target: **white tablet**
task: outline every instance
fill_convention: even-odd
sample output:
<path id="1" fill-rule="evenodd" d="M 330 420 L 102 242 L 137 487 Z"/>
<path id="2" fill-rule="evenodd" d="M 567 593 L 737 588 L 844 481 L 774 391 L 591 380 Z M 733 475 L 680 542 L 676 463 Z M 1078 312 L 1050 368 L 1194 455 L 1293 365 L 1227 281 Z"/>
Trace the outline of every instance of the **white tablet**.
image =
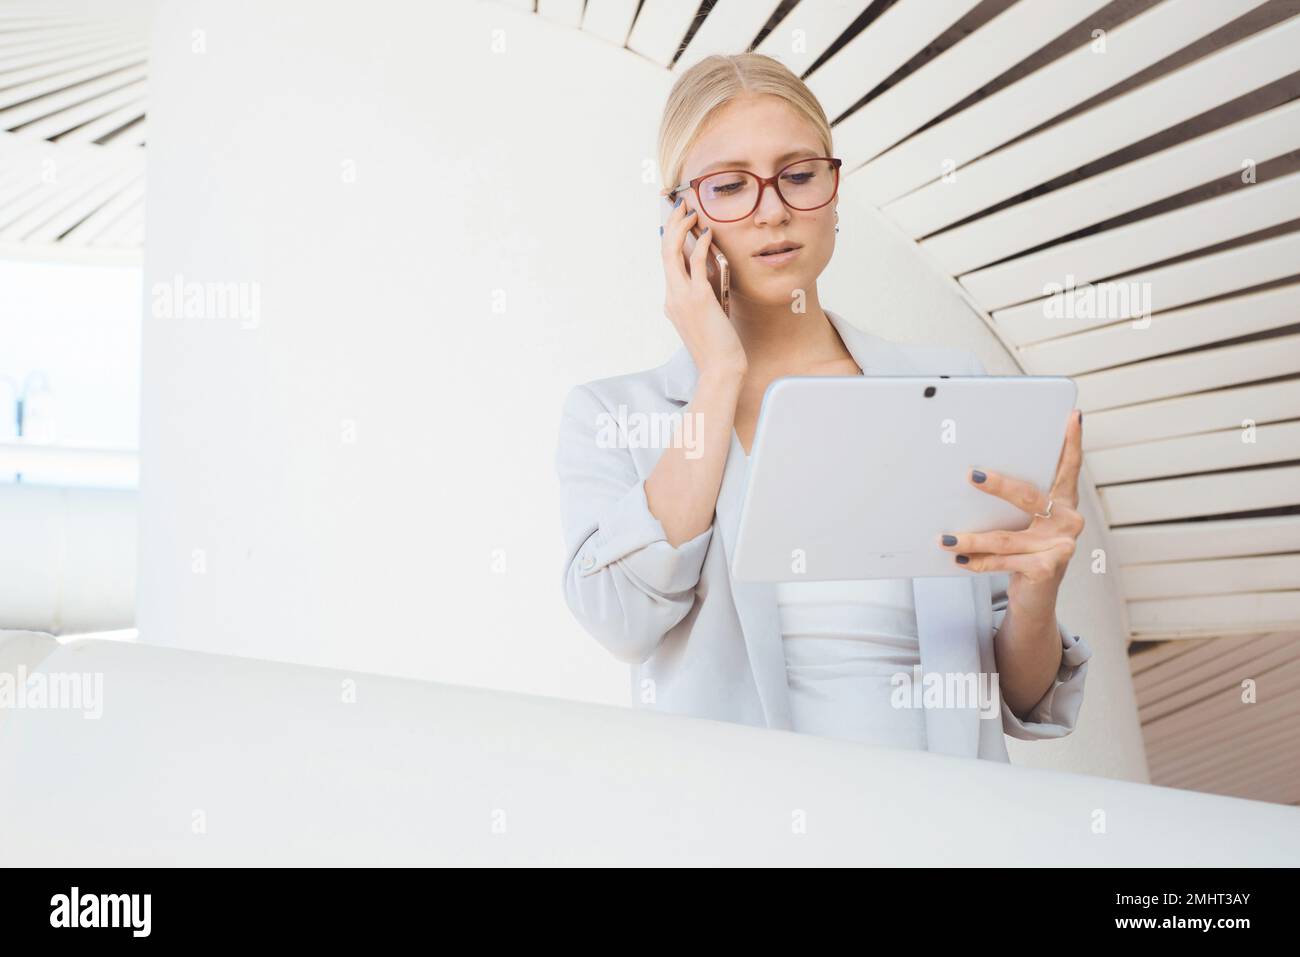
<path id="1" fill-rule="evenodd" d="M 940 534 L 1026 528 L 1033 517 L 1000 498 L 975 488 L 966 478 L 970 469 L 993 470 L 1032 482 L 1046 492 L 1051 489 L 1077 389 L 1071 378 L 1054 376 L 787 376 L 771 382 L 761 404 L 731 571 L 737 582 L 763 582 L 975 575 L 955 565 L 955 554 L 937 545 Z"/>

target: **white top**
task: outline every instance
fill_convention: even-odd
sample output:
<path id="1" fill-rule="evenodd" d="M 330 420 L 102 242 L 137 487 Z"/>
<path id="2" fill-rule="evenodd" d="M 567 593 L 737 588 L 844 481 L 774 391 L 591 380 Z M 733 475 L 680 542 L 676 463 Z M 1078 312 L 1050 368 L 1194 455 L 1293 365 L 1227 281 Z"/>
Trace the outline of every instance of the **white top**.
<path id="1" fill-rule="evenodd" d="M 777 583 L 777 593 L 794 731 L 848 739 L 883 747 L 927 750 L 923 709 L 893 706 L 894 675 L 905 675 L 909 689 L 921 657 L 911 578 L 870 580 Z"/>
<path id="2" fill-rule="evenodd" d="M 901 673 L 914 680 L 914 668 L 921 663 L 912 578 L 794 582 L 776 583 L 793 731 L 856 741 L 876 746 L 918 750 L 927 750 L 923 708 L 893 707 L 894 676 Z"/>

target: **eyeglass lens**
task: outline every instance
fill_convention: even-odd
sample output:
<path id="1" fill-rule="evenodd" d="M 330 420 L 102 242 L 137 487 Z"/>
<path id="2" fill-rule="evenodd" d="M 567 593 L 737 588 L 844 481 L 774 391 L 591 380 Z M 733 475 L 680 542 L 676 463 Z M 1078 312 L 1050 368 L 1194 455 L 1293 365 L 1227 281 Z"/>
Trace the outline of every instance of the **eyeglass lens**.
<path id="1" fill-rule="evenodd" d="M 745 217 L 757 206 L 759 187 L 758 177 L 746 172 L 727 171 L 711 175 L 699 183 L 699 198 L 706 214 L 716 220 L 737 220 Z M 837 179 L 834 164 L 827 159 L 811 159 L 788 166 L 781 174 L 779 180 L 779 191 L 786 204 L 797 210 L 810 210 L 825 205 L 833 198 Z"/>

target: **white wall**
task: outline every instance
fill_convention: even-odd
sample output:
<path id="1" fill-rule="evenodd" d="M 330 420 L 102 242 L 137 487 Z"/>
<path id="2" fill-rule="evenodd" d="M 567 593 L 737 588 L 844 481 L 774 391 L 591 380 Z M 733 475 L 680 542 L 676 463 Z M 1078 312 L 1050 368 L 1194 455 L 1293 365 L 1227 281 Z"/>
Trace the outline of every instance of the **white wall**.
<path id="1" fill-rule="evenodd" d="M 261 284 L 259 321 L 154 318 L 146 300 L 142 483 L 144 501 L 139 621 L 144 641 L 623 703 L 627 671 L 581 632 L 562 603 L 560 530 L 553 462 L 561 399 L 573 382 L 661 362 L 676 342 L 661 309 L 655 182 L 641 182 L 667 80 L 662 71 L 619 49 L 493 4 L 408 3 L 381 16 L 359 4 L 292 3 L 163 4 L 154 34 L 146 291 L 173 278 Z M 195 28 L 205 30 L 206 53 L 190 52 Z M 495 29 L 504 29 L 505 52 L 492 52 Z M 492 571 L 496 549 L 504 550 L 506 573 Z M 355 444 L 342 441 L 347 419 L 355 423 Z"/>
<path id="2" fill-rule="evenodd" d="M 146 282 L 246 283 L 261 296 L 256 319 L 154 317 L 145 303 L 140 634 L 145 642 L 622 704 L 626 699 L 626 668 L 606 656 L 575 624 L 562 601 L 557 487 L 552 466 L 560 400 L 571 383 L 658 364 L 677 344 L 663 312 L 654 177 L 648 174 L 660 108 L 672 78 L 639 57 L 572 30 L 489 3 L 406 4 L 381 16 L 360 5 L 298 3 L 163 4 L 154 35 Z M 936 274 L 923 269 L 914 290 L 858 255 L 892 246 L 841 205 L 843 247 L 825 287 L 825 302 L 887 335 L 912 339 L 920 329 L 970 344 L 989 335 Z M 1086 764 L 1124 777 L 1144 775 L 1128 683 L 1107 689 L 1123 668 L 1117 629 L 1084 715 L 1099 722 L 1032 758 Z M 1115 618 L 1083 616 L 1076 628 L 1115 629 Z M 505 553 L 506 572 L 492 570 L 496 549 Z M 197 28 L 205 52 L 192 52 Z"/>

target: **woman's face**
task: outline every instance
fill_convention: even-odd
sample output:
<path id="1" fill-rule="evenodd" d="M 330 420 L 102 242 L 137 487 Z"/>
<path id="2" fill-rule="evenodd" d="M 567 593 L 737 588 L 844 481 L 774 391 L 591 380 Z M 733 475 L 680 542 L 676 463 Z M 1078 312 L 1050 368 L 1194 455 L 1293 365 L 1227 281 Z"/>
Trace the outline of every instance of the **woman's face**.
<path id="1" fill-rule="evenodd" d="M 732 294 L 765 305 L 789 305 L 810 292 L 833 254 L 835 238 L 835 210 L 839 196 L 823 207 L 806 212 L 787 207 L 772 188 L 766 188 L 757 208 L 746 218 L 733 222 L 716 222 L 701 213 L 698 217 L 700 229 L 707 225 L 714 242 L 730 260 Z M 798 158 L 827 155 L 815 127 L 779 97 L 763 94 L 740 97 L 718 110 L 685 159 L 680 183 L 715 170 L 745 169 L 763 177 L 775 175 L 777 171 Z M 764 247 L 775 242 L 797 244 L 801 247 L 786 263 L 758 257 L 758 252 Z M 683 194 L 689 207 L 698 210 L 697 194 L 688 190 Z"/>

